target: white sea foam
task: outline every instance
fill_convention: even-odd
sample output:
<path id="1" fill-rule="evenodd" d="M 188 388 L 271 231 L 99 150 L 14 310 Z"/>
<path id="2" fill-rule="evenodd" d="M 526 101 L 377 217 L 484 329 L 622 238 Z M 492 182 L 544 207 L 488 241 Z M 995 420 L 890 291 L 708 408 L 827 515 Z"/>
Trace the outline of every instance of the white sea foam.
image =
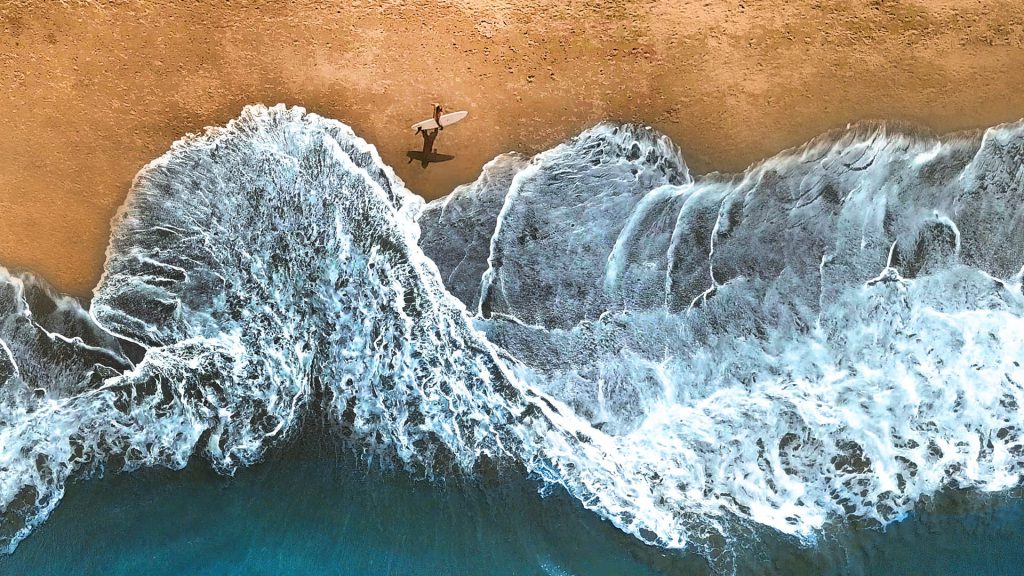
<path id="1" fill-rule="evenodd" d="M 939 140 L 868 125 L 832 134 L 733 176 L 691 177 L 674 144 L 647 128 L 601 125 L 536 158 L 500 157 L 486 167 L 479 181 L 425 207 L 347 126 L 297 109 L 255 107 L 227 126 L 182 140 L 141 172 L 114 226 L 105 273 L 88 314 L 30 278 L 0 273 L 0 494 L 2 543 L 10 550 L 56 507 L 68 478 L 108 467 L 182 466 L 197 452 L 224 474 L 253 463 L 312 414 L 327 414 L 329 427 L 366 458 L 422 475 L 470 474 L 486 461 L 525 470 L 547 485 L 562 485 L 584 505 L 647 543 L 729 557 L 729 540 L 756 523 L 812 541 L 827 522 L 855 517 L 888 524 L 944 486 L 1000 491 L 1019 484 L 1022 464 L 1024 207 L 1024 126 L 995 127 L 985 136 Z"/>

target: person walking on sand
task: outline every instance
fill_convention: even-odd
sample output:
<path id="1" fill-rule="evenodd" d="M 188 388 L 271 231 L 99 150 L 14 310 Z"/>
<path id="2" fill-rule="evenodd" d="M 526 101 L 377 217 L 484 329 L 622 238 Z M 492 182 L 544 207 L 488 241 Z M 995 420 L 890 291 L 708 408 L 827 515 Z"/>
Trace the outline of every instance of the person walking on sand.
<path id="1" fill-rule="evenodd" d="M 432 118 L 437 126 L 437 127 L 432 130 L 443 130 L 444 128 L 441 123 L 441 117 L 444 112 L 443 106 L 439 103 L 433 103 L 433 113 Z M 416 133 L 418 134 L 422 131 L 424 131 L 422 127 L 418 127 Z"/>
<path id="2" fill-rule="evenodd" d="M 441 117 L 443 113 L 443 106 L 439 103 L 434 103 L 433 119 L 437 125 L 439 130 L 443 130 L 444 128 L 441 123 Z"/>
<path id="3" fill-rule="evenodd" d="M 443 106 L 439 103 L 434 103 L 432 117 L 412 125 L 417 135 L 422 135 L 423 141 L 422 150 L 406 152 L 410 162 L 418 159 L 425 169 L 429 163 L 438 162 L 443 162 L 454 159 L 454 156 L 437 153 L 434 147 L 435 141 L 440 131 L 446 127 L 441 122 L 450 125 L 464 119 L 469 112 L 461 111 L 446 114 Z"/>

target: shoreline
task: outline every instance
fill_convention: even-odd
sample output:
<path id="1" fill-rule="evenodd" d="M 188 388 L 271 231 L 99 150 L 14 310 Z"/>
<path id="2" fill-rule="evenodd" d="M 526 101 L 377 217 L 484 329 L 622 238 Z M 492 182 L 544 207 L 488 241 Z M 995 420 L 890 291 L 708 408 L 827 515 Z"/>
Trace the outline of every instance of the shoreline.
<path id="1" fill-rule="evenodd" d="M 344 122 L 378 149 L 409 189 L 431 200 L 475 179 L 484 164 L 500 153 L 514 151 L 530 155 L 554 146 L 600 121 L 639 122 L 667 134 L 681 149 L 693 173 L 733 172 L 850 123 L 878 117 L 943 134 L 1019 120 L 1024 114 L 1024 18 L 1015 1 L 996 1 L 983 6 L 964 0 L 851 1 L 840 5 L 772 0 L 753 6 L 719 0 L 674 4 L 616 0 L 597 8 L 571 7 L 548 0 L 443 1 L 389 8 L 360 4 L 325 12 L 310 1 L 283 7 L 262 3 L 230 10 L 213 3 L 184 7 L 144 1 L 109 6 L 71 5 L 15 0 L 0 12 L 0 120 L 8 129 L 0 144 L 0 266 L 36 272 L 64 292 L 87 298 L 102 270 L 111 219 L 124 200 L 136 172 L 184 135 L 235 118 L 244 104 L 284 102 Z M 422 144 L 407 126 L 429 115 L 429 102 L 438 100 L 471 116 L 438 138 L 437 149 L 456 158 L 424 169 L 404 156 Z"/>
<path id="2" fill-rule="evenodd" d="M 735 170 L 722 170 L 696 171 L 689 165 L 685 152 L 681 152 L 683 161 L 687 163 L 690 175 L 697 182 L 706 179 L 712 181 L 733 179 L 755 170 L 777 157 L 795 156 L 818 147 L 834 145 L 842 139 L 887 132 L 899 134 L 907 138 L 931 138 L 943 142 L 972 140 L 981 144 L 986 131 L 1016 124 L 1024 125 L 1024 117 L 987 126 L 940 132 L 906 122 L 886 120 L 862 120 L 824 131 L 795 145 L 784 148 L 764 157 L 752 161 L 743 168 Z M 25 273 L 32 277 L 45 288 L 53 291 L 57 296 L 73 298 L 88 311 L 92 298 L 92 288 L 88 293 L 78 294 L 66 291 L 44 275 L 33 269 L 10 266 L 0 260 L 0 271 L 5 269 L 13 275 Z M 426 196 L 406 185 L 409 192 L 421 197 L 427 203 L 445 198 L 464 184 L 472 184 L 492 161 L 505 154 L 524 155 L 516 150 L 500 154 L 484 162 L 470 181 L 454 184 L 452 188 L 439 195 Z M 167 148 L 167 153 L 180 142 L 200 137 L 209 129 L 218 129 L 235 120 L 237 116 L 219 125 L 204 127 L 201 131 L 188 133 L 173 141 Z M 528 161 L 535 155 L 549 150 L 572 139 L 594 126 L 590 126 L 545 149 L 534 152 L 525 157 Z M 110 219 L 111 228 L 120 215 L 130 191 L 125 194 L 124 201 L 116 207 Z M 103 245 L 103 256 L 104 264 L 109 254 L 109 242 Z M 164 153 L 140 166 L 140 172 L 151 163 L 160 159 Z M 102 266 L 97 275 L 97 287 L 104 272 Z M 374 142 L 366 141 L 369 145 L 376 148 Z M 305 114 L 316 114 L 306 109 Z M 384 161 L 389 168 L 396 168 Z M 137 175 L 132 178 L 132 187 L 134 182 Z M 357 138 L 361 136 L 354 131 Z"/>

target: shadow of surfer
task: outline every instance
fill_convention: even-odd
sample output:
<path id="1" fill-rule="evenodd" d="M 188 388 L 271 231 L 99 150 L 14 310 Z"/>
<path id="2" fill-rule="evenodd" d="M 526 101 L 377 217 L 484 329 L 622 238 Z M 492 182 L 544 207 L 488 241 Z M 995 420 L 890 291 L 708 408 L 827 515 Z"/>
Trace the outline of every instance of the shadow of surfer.
<path id="1" fill-rule="evenodd" d="M 407 154 L 410 163 L 415 160 L 420 161 L 422 167 L 425 168 L 431 163 L 445 162 L 453 159 L 454 156 L 436 153 L 434 149 L 434 144 L 439 132 L 438 128 L 419 131 L 423 138 L 423 143 L 422 150 L 418 151 L 409 151 Z"/>

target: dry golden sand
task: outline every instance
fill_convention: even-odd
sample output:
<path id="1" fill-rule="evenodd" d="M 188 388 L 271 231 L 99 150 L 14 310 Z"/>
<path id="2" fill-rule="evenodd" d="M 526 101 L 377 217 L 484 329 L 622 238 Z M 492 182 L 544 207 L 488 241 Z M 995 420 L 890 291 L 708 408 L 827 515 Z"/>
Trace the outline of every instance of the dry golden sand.
<path id="1" fill-rule="evenodd" d="M 831 128 L 862 119 L 900 119 L 939 131 L 986 126 L 1024 116 L 1024 9 L 1019 0 L 624 1 L 583 3 L 561 0 L 454 0 L 261 3 L 257 2 L 25 2 L 0 1 L 0 264 L 36 270 L 65 290 L 87 297 L 99 275 L 112 215 L 125 196 L 135 173 L 181 135 L 230 120 L 247 102 L 290 103 L 346 122 L 377 147 L 412 190 L 434 198 L 475 177 L 483 163 L 504 150 L 534 152 L 549 147 L 601 119 L 643 121 L 676 139 L 694 170 L 734 170 Z M 421 145 L 407 127 L 426 116 L 434 99 L 471 112 L 469 119 L 441 135 L 437 147 L 457 159 L 425 169 L 406 162 L 405 152 Z"/>

